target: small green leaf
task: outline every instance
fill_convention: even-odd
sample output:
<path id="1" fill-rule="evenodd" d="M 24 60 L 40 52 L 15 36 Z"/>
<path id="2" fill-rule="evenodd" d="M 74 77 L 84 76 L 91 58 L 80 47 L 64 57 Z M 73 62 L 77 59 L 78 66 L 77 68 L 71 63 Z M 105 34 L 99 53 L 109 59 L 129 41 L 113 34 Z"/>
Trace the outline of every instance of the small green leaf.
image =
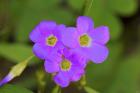
<path id="1" fill-rule="evenodd" d="M 14 78 L 18 76 L 20 76 L 27 66 L 27 62 L 28 64 L 29 62 L 34 56 L 31 56 L 29 57 L 25 60 L 19 63 L 12 67 L 12 68 L 9 72 L 7 76 L 1 81 L 0 80 L 1 85 L 2 85 L 9 82 L 10 81 Z M 8 78 L 8 80 L 5 80 L 5 78 Z"/>
<path id="2" fill-rule="evenodd" d="M 91 88 L 87 86 L 84 87 L 84 88 L 87 93 L 100 93 Z"/>
<path id="3" fill-rule="evenodd" d="M 25 88 L 19 86 L 7 84 L 8 85 L 4 85 L 4 86 L 0 88 L 0 93 L 33 93 L 33 92 Z"/>
<path id="4" fill-rule="evenodd" d="M 34 56 L 30 56 L 30 57 L 23 61 L 12 67 L 11 72 L 10 70 L 10 74 L 14 75 L 12 76 L 15 77 L 16 77 L 20 75 L 24 70 L 27 66 L 27 65 L 29 62 L 33 57 Z"/>

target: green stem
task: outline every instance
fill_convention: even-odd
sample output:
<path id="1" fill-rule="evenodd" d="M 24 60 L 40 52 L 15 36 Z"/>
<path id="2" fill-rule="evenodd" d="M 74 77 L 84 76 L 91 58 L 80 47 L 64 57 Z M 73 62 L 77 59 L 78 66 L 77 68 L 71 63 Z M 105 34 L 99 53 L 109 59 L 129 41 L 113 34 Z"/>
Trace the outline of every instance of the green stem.
<path id="1" fill-rule="evenodd" d="M 84 14 L 82 15 L 88 15 L 89 11 L 91 8 L 93 4 L 93 0 L 85 0 L 85 1 Z"/>
<path id="2" fill-rule="evenodd" d="M 79 90 L 83 89 L 86 85 L 86 75 L 83 75 L 79 83 L 80 85 L 78 87 Z"/>
<path id="3" fill-rule="evenodd" d="M 58 93 L 61 93 L 61 87 L 59 85 L 59 88 Z"/>
<path id="4" fill-rule="evenodd" d="M 45 75 L 46 74 L 42 68 L 40 69 L 38 69 L 36 73 L 38 84 L 38 93 L 46 93 L 45 90 L 46 86 L 46 82 Z"/>
<path id="5" fill-rule="evenodd" d="M 86 85 L 86 75 L 83 75 L 80 81 L 80 84 L 82 87 Z"/>
<path id="6" fill-rule="evenodd" d="M 61 87 L 57 85 L 56 86 L 53 90 L 52 93 L 61 93 Z"/>

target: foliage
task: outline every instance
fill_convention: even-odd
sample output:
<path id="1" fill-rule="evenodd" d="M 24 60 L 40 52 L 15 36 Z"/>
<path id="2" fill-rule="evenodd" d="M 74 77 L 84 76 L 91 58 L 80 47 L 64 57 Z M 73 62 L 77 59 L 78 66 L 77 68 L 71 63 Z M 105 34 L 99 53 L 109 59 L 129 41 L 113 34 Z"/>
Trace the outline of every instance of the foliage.
<path id="1" fill-rule="evenodd" d="M 8 85 L 4 85 L 4 86 L 0 88 L 0 93 L 34 93 L 29 90 L 25 88 L 19 86 L 7 84 Z"/>

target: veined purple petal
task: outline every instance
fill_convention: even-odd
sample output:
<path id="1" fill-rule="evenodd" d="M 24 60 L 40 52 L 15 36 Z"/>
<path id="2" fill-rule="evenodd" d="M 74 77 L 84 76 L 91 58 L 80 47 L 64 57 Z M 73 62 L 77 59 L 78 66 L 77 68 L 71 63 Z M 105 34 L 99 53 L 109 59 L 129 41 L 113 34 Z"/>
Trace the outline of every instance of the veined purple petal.
<path id="1" fill-rule="evenodd" d="M 52 52 L 54 49 L 60 53 L 61 55 L 62 53 L 62 52 L 65 47 L 62 42 L 58 41 L 53 49 L 52 47 L 51 50 Z"/>
<path id="2" fill-rule="evenodd" d="M 106 60 L 106 59 L 108 56 L 108 50 L 104 45 L 96 44 L 98 43 L 94 43 L 93 42 L 92 47 L 85 49 L 84 50 L 85 53 L 89 58 L 91 60 L 95 63 L 101 63 Z"/>
<path id="3" fill-rule="evenodd" d="M 39 28 L 42 35 L 48 35 L 53 32 L 51 31 L 54 30 L 56 27 L 56 22 L 52 21 L 42 21 L 41 23 L 40 21 Z"/>
<path id="4" fill-rule="evenodd" d="M 50 34 L 51 34 L 53 29 L 55 29 L 56 25 L 57 24 L 53 21 L 41 21 L 39 25 L 36 26 L 34 30 L 30 33 L 30 39 L 35 43 L 36 42 L 40 42 L 40 39 L 46 37 Z"/>
<path id="5" fill-rule="evenodd" d="M 13 79 L 13 75 L 12 74 L 8 74 L 5 78 L 4 76 L 4 79 L 0 81 L 0 86 L 1 86 L 7 83 Z"/>
<path id="6" fill-rule="evenodd" d="M 40 38 L 42 38 L 42 36 L 38 27 L 37 27 L 31 32 L 29 37 L 31 41 L 35 43 L 36 42 L 40 42 Z"/>
<path id="7" fill-rule="evenodd" d="M 57 26 L 56 27 L 52 32 L 57 38 L 61 39 L 62 38 L 61 33 L 63 30 L 64 32 L 66 28 L 65 25 L 61 24 Z"/>
<path id="8" fill-rule="evenodd" d="M 79 64 L 79 66 L 73 65 L 71 69 L 68 73 L 70 76 L 70 80 L 72 81 L 76 81 L 80 80 L 81 76 L 84 75 L 84 68 L 81 68 Z"/>
<path id="9" fill-rule="evenodd" d="M 73 58 L 71 58 L 74 63 L 72 64 L 76 65 L 77 62 L 82 68 L 85 68 L 87 64 L 88 61 L 86 57 L 80 54 L 74 53 L 72 57 Z"/>
<path id="10" fill-rule="evenodd" d="M 107 47 L 106 47 L 103 45 L 98 44 L 96 43 L 92 43 L 92 46 L 88 48 L 84 48 L 72 50 L 80 54 L 81 55 L 86 56 L 84 57 L 88 57 L 86 58 L 90 60 L 92 61 L 94 61 L 92 62 L 99 64 L 97 63 L 101 63 L 106 60 L 108 56 L 108 52 L 109 52 Z"/>
<path id="11" fill-rule="evenodd" d="M 58 72 L 59 70 L 59 62 L 55 61 L 46 60 L 44 64 L 46 72 L 51 73 Z"/>
<path id="12" fill-rule="evenodd" d="M 87 32 L 92 29 L 93 29 L 93 23 L 92 19 L 86 16 L 81 16 L 77 18 L 77 29 L 79 34 L 82 34 Z"/>
<path id="13" fill-rule="evenodd" d="M 66 48 L 63 49 L 63 54 L 65 58 L 70 60 L 74 65 L 79 65 L 84 68 L 86 65 L 88 60 L 87 59 L 87 58 L 73 51 L 73 49 L 70 50 Z"/>
<path id="14" fill-rule="evenodd" d="M 86 58 L 71 51 L 67 49 L 65 49 L 64 52 L 65 58 L 69 60 L 71 62 L 71 66 L 70 70 L 65 73 L 68 73 L 70 80 L 71 81 L 78 81 L 84 73 L 84 69 L 87 63 L 85 62 L 87 62 Z"/>
<path id="15" fill-rule="evenodd" d="M 64 58 L 69 58 L 72 54 L 72 53 L 68 48 L 64 48 L 63 51 L 63 55 L 66 57 Z"/>
<path id="16" fill-rule="evenodd" d="M 48 49 L 44 46 L 38 43 L 36 43 L 33 47 L 33 51 L 36 56 L 41 59 L 45 59 L 49 54 L 50 50 L 49 52 L 49 49 Z"/>
<path id="17" fill-rule="evenodd" d="M 68 47 L 72 48 L 77 47 L 78 43 L 78 40 L 77 42 L 78 38 L 76 28 L 72 27 L 68 27 L 65 31 L 62 31 L 62 40 L 63 44 L 67 46 Z"/>
<path id="18" fill-rule="evenodd" d="M 60 85 L 62 87 L 67 87 L 68 86 L 70 82 L 68 74 L 64 72 L 59 72 L 55 77 L 54 75 L 54 80 L 56 84 Z"/>
<path id="19" fill-rule="evenodd" d="M 106 26 L 102 26 L 98 27 L 90 31 L 89 34 L 92 38 L 94 42 L 96 42 L 102 44 L 106 44 L 109 40 L 110 36 L 109 35 L 109 28 Z"/>

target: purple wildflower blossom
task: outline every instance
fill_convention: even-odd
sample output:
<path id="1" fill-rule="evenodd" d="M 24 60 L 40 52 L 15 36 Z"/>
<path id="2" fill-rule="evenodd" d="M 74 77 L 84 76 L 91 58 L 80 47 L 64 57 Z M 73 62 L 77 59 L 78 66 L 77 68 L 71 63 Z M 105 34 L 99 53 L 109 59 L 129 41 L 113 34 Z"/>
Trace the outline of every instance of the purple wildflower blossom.
<path id="1" fill-rule="evenodd" d="M 65 28 L 65 26 L 63 25 L 58 25 L 53 21 L 41 21 L 43 22 L 39 22 L 41 23 L 37 26 L 36 27 L 30 34 L 30 39 L 36 44 L 33 47 L 33 51 L 35 55 L 41 59 L 44 59 L 42 60 L 49 58 L 50 58 L 50 57 L 52 53 L 52 51 L 61 51 L 59 50 L 63 49 L 63 44 L 61 42 L 61 30 L 62 32 Z"/>
<path id="2" fill-rule="evenodd" d="M 65 45 L 70 48 L 74 48 L 72 50 L 79 54 L 84 56 L 88 59 L 96 63 L 100 63 L 104 61 L 107 58 L 108 54 L 108 50 L 106 46 L 104 45 L 108 42 L 109 38 L 109 30 L 107 26 L 102 26 L 95 28 L 93 26 L 93 22 L 91 18 L 85 16 L 81 16 L 77 18 L 77 25 L 76 29 L 75 27 L 68 27 L 65 31 L 61 32 L 63 33 L 62 36 L 62 41 L 64 44 Z"/>
<path id="3" fill-rule="evenodd" d="M 59 85 L 62 87 L 67 87 L 71 81 L 78 81 L 84 73 L 84 69 L 86 65 L 87 59 L 86 61 L 85 57 L 83 57 L 74 53 L 69 50 L 65 48 L 65 50 L 64 48 L 62 53 L 61 51 L 61 55 L 56 54 L 56 51 L 53 55 L 57 55 L 57 57 L 55 56 L 55 57 L 53 56 L 49 59 L 45 61 L 45 68 L 46 72 L 51 73 L 56 73 L 54 77 L 54 81 Z"/>
<path id="4" fill-rule="evenodd" d="M 1 86 L 9 82 L 14 78 L 12 74 L 10 73 L 0 81 L 0 86 Z"/>

